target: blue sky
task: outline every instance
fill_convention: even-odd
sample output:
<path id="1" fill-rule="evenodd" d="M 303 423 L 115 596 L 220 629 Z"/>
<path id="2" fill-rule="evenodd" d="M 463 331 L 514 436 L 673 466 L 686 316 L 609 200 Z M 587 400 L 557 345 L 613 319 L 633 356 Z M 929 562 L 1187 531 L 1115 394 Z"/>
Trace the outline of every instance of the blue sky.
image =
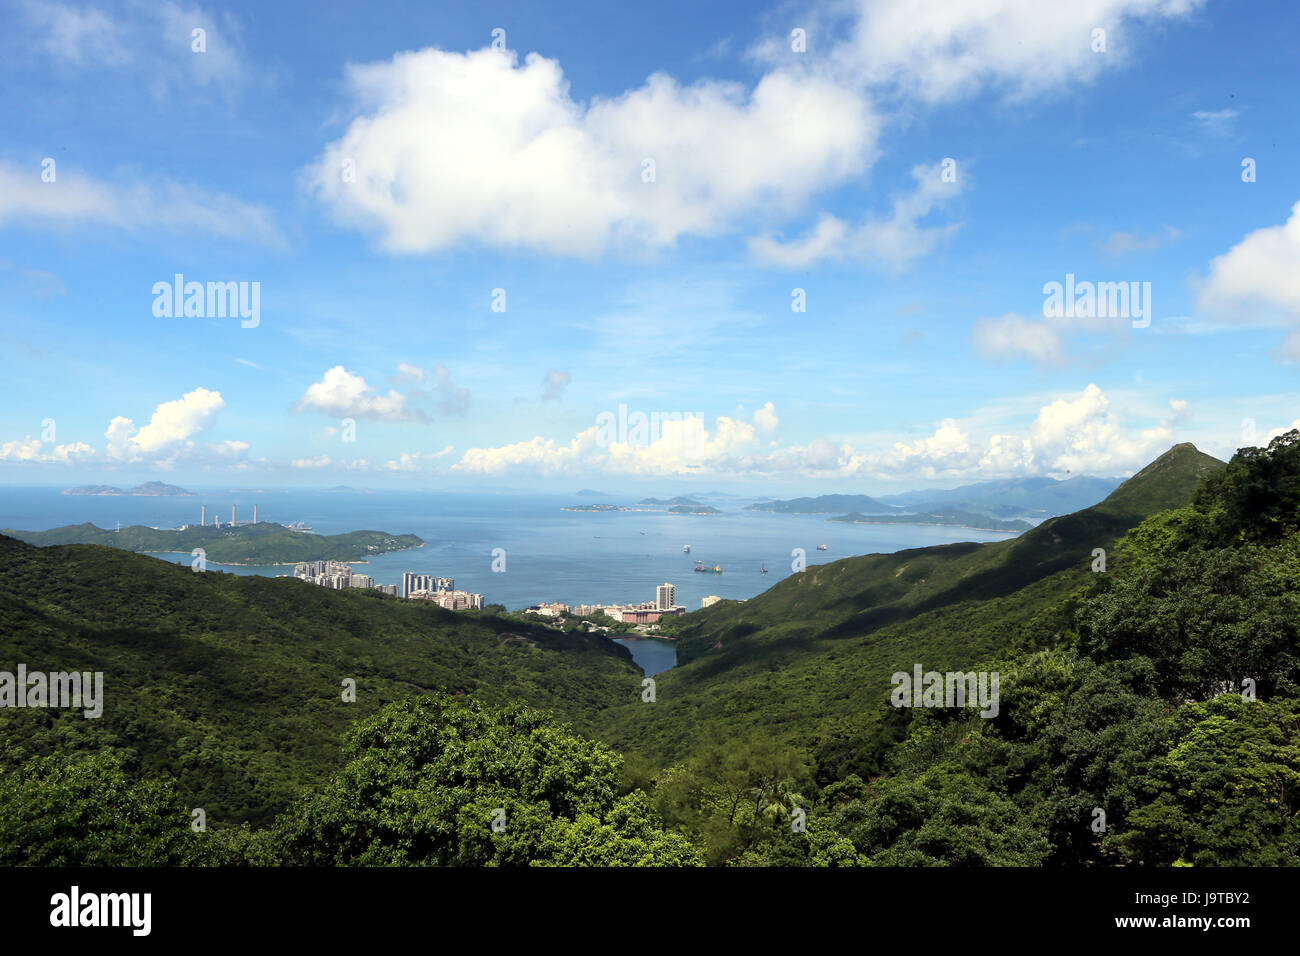
<path id="1" fill-rule="evenodd" d="M 0 483 L 126 483 L 153 478 L 208 485 L 865 491 L 1025 475 L 1128 474 L 1179 440 L 1223 457 L 1295 424 L 1300 335 L 1300 196 L 1294 114 L 1300 11 L 1285 2 L 1238 5 L 1190 0 L 1100 0 L 1064 5 L 1014 0 L 867 0 L 814 4 L 562 3 L 327 4 L 3 4 L 0 169 Z M 257 283 L 257 324 L 236 317 L 156 315 L 156 284 L 189 281 Z M 1137 284 L 1147 311 L 1046 316 L 1044 286 L 1075 281 Z M 668 423 L 638 431 L 637 414 Z"/>

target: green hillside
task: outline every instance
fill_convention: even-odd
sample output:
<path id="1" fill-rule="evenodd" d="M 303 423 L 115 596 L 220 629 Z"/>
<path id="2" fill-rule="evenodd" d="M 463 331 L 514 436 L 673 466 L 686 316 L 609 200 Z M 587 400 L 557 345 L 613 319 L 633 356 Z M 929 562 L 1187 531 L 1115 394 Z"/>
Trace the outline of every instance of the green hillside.
<path id="1" fill-rule="evenodd" d="M 1112 549 L 1122 535 L 1153 513 L 1187 504 L 1203 477 L 1225 467 L 1223 463 L 1186 444 L 1175 446 L 1092 508 L 1047 521 L 1014 539 L 987 544 L 961 543 L 851 558 L 807 568 L 747 602 L 725 601 L 681 617 L 670 628 L 678 643 L 678 667 L 658 676 L 658 701 L 652 709 L 625 705 L 614 714 L 604 736 L 616 746 L 658 763 L 684 757 L 712 736 L 761 732 L 803 742 L 834 766 L 855 761 L 863 773 L 879 769 L 857 745 L 878 735 L 878 722 L 892 718 L 884 696 L 890 674 L 922 660 L 926 667 L 966 666 L 1009 646 L 1049 643 L 1063 613 L 1061 602 L 1090 580 L 1094 548 Z"/>
<path id="2" fill-rule="evenodd" d="M 39 532 L 3 529 L 2 534 L 41 547 L 72 544 L 92 544 L 138 552 L 190 554 L 196 548 L 204 549 L 207 560 L 217 563 L 266 566 L 319 560 L 360 561 L 377 554 L 420 547 L 425 543 L 415 535 L 393 535 L 385 532 L 365 530 L 327 536 L 293 531 L 271 521 L 231 528 L 207 526 L 190 527 L 184 530 L 159 530 L 142 526 L 130 526 L 117 531 L 101 528 L 89 523 L 70 525 Z"/>
<path id="3" fill-rule="evenodd" d="M 424 602 L 409 602 L 364 590 L 334 591 L 290 579 L 202 573 L 153 558 L 92 546 L 37 548 L 0 536 L 0 671 L 73 669 L 104 672 L 104 716 L 87 720 L 76 710 L 0 709 L 0 733 L 8 747 L 28 754 L 88 752 L 107 746 L 123 748 L 144 772 L 175 776 L 186 799 L 219 820 L 265 822 L 298 792 L 339 764 L 339 744 L 351 722 L 410 694 L 441 690 L 501 703 L 517 696 L 592 730 L 604 708 L 639 693 L 639 672 L 622 646 L 600 638 L 558 632 L 480 613 L 453 613 Z M 357 702 L 343 704 L 341 681 L 356 680 Z"/>

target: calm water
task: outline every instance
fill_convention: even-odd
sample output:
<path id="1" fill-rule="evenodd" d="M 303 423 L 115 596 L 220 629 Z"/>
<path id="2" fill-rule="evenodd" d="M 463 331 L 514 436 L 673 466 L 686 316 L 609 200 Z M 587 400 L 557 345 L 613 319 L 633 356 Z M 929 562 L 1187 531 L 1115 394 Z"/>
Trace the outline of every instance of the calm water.
<path id="1" fill-rule="evenodd" d="M 612 639 L 628 648 L 635 662 L 642 670 L 645 676 L 652 676 L 675 666 L 677 657 L 674 642 L 662 639 L 643 637 L 615 638 Z"/>
<path id="2" fill-rule="evenodd" d="M 406 570 L 453 577 L 459 589 L 483 593 L 487 603 L 500 603 L 512 610 L 545 601 L 571 604 L 654 601 L 656 585 L 669 581 L 677 587 L 677 602 L 694 611 L 706 595 L 745 600 L 791 574 L 792 548 L 803 548 L 809 566 L 850 556 L 960 541 L 1002 541 L 1007 535 L 959 528 L 828 523 L 825 515 L 778 515 L 742 510 L 749 500 L 699 498 L 725 512 L 716 516 L 670 515 L 662 511 L 592 513 L 562 511 L 562 506 L 589 503 L 569 496 L 462 495 L 406 492 L 203 491 L 187 498 L 64 496 L 55 488 L 0 487 L 0 528 L 39 530 L 86 521 L 107 528 L 137 524 L 167 528 L 198 521 L 200 505 L 228 521 L 233 503 L 241 519 L 250 519 L 256 502 L 261 521 L 305 522 L 321 535 L 368 529 L 419 535 L 427 544 L 422 548 L 379 556 L 356 567 L 384 584 L 397 584 Z M 671 667 L 676 659 L 670 643 L 641 641 L 631 650 L 649 674 Z M 291 573 L 287 567 L 240 568 L 208 564 L 244 575 Z M 492 551 L 500 547 L 507 554 L 504 574 L 492 572 Z M 693 573 L 696 559 L 725 568 L 722 575 Z"/>

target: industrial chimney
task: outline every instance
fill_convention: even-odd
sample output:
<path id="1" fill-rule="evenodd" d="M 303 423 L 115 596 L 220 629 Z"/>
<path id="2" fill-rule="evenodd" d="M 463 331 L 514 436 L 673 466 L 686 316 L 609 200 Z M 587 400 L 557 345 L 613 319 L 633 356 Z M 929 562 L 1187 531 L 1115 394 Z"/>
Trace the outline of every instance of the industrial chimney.
<path id="1" fill-rule="evenodd" d="M 201 508 L 201 518 L 200 525 L 202 526 L 206 525 L 206 507 L 204 504 Z"/>
<path id="2" fill-rule="evenodd" d="M 254 515 L 253 522 L 254 524 L 258 523 L 258 506 L 256 503 L 254 506 Z"/>
<path id="3" fill-rule="evenodd" d="M 236 506 L 232 504 L 232 512 L 231 525 L 234 526 L 236 522 Z"/>

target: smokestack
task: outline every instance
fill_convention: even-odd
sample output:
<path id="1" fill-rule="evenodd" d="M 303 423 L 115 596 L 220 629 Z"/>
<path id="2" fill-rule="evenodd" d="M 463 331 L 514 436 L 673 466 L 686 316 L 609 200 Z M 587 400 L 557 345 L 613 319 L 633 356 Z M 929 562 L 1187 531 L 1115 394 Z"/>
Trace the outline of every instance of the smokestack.
<path id="1" fill-rule="evenodd" d="M 232 516 L 231 521 L 232 527 L 236 522 L 236 506 L 232 504 Z"/>
<path id="2" fill-rule="evenodd" d="M 200 525 L 202 526 L 206 525 L 206 507 L 204 504 L 201 508 L 201 518 Z"/>
<path id="3" fill-rule="evenodd" d="M 253 522 L 254 524 L 258 523 L 258 506 L 256 503 L 254 506 L 254 517 Z"/>

